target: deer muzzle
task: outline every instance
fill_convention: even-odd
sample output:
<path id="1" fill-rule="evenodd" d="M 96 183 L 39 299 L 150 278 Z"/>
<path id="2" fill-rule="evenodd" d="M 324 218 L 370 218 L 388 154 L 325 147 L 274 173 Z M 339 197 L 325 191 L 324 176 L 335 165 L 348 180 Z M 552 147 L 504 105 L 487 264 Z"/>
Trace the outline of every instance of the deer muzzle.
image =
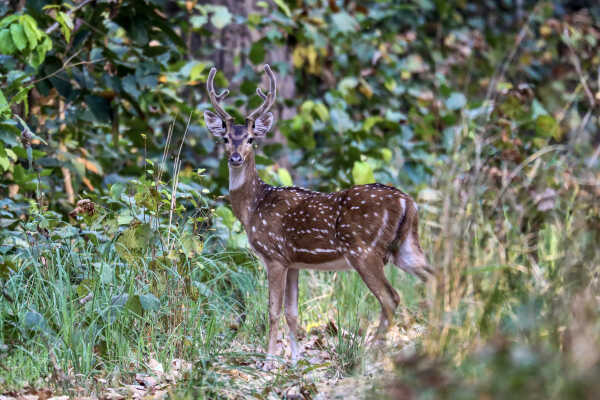
<path id="1" fill-rule="evenodd" d="M 232 166 L 238 167 L 242 165 L 243 161 L 243 159 L 240 153 L 236 152 L 233 152 L 229 158 L 229 164 Z"/>

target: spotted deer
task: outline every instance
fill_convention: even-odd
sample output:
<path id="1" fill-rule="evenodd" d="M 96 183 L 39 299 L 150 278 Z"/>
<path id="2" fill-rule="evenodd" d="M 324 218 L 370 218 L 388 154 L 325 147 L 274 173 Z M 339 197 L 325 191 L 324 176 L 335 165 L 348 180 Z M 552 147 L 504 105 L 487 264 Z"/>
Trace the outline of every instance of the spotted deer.
<path id="1" fill-rule="evenodd" d="M 300 269 L 333 270 L 356 270 L 379 302 L 382 309 L 377 335 L 381 337 L 387 331 L 400 297 L 384 275 L 384 267 L 388 262 L 425 280 L 433 273 L 419 244 L 417 205 L 407 194 L 393 187 L 380 184 L 359 185 L 333 193 L 322 193 L 297 187 L 275 187 L 265 183 L 257 175 L 253 145 L 255 139 L 264 137 L 273 125 L 274 118 L 269 109 L 273 106 L 276 95 L 276 78 L 268 64 L 263 67 L 269 79 L 269 89 L 266 94 L 258 87 L 257 92 L 264 102 L 246 117 L 245 125 L 234 125 L 234 119 L 219 104 L 230 92 L 226 89 L 217 95 L 214 88 L 215 67 L 211 69 L 207 81 L 207 92 L 216 113 L 205 111 L 204 117 L 207 128 L 215 136 L 223 140 L 228 158 L 230 200 L 234 214 L 241 222 L 247 234 L 250 245 L 266 268 L 269 292 L 269 329 L 267 355 L 274 355 L 277 351 L 278 327 L 283 304 L 288 327 L 292 359 L 297 360 L 299 351 L 296 339 L 298 328 L 298 278 Z"/>

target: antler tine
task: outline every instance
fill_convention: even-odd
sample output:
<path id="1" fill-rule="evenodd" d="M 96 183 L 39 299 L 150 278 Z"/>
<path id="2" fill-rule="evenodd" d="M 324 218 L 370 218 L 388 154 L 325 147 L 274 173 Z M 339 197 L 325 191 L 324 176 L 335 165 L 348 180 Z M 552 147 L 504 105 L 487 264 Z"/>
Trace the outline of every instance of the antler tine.
<path id="1" fill-rule="evenodd" d="M 259 107 L 247 116 L 247 121 L 254 121 L 258 117 L 270 109 L 274 103 L 276 96 L 276 78 L 269 65 L 265 63 L 264 69 L 267 74 L 269 78 L 269 90 L 265 96 L 264 92 L 259 88 L 257 88 L 257 94 L 264 100 L 260 107 Z"/>
<path id="2" fill-rule="evenodd" d="M 217 95 L 214 88 L 214 78 L 217 71 L 215 67 L 210 70 L 207 82 L 207 90 L 211 103 L 220 117 L 224 119 L 227 123 L 231 123 L 233 121 L 233 117 L 226 112 L 219 104 L 229 93 L 229 89 L 224 89 L 221 93 Z"/>
<path id="3" fill-rule="evenodd" d="M 257 95 L 263 99 L 264 100 L 266 100 L 267 96 L 267 94 L 266 96 L 260 87 L 257 87 L 256 91 Z"/>

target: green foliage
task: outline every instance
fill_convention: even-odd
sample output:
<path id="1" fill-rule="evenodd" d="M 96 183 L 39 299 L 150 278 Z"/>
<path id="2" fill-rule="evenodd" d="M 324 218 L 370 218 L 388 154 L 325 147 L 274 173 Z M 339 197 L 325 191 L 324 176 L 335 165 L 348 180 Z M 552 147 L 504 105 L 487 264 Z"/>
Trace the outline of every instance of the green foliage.
<path id="1" fill-rule="evenodd" d="M 198 363 L 191 381 L 208 397 L 218 397 L 232 385 L 216 356 L 241 343 L 262 343 L 266 322 L 266 287 L 246 249 L 246 234 L 221 196 L 227 192 L 227 165 L 202 120 L 202 111 L 210 107 L 203 87 L 211 65 L 219 67 L 215 85 L 232 89 L 226 108 L 240 122 L 244 111 L 259 105 L 255 92 L 263 63 L 270 62 L 280 82 L 274 137 L 257 146 L 259 175 L 268 183 L 331 190 L 373 182 L 394 184 L 419 200 L 423 245 L 445 284 L 425 296 L 409 277 L 394 279 L 402 288 L 405 325 L 424 325 L 414 358 L 396 358 L 401 388 L 422 397 L 490 398 L 541 393 L 550 398 L 585 397 L 596 383 L 598 334 L 596 289 L 598 226 L 598 130 L 599 6 L 566 1 L 524 2 L 273 1 L 231 8 L 232 2 L 206 3 L 123 0 L 119 2 L 92 2 L 75 11 L 70 5 L 31 1 L 0 4 L 0 284 L 0 345 L 0 366 L 10 365 L 9 386 L 23 385 L 20 379 L 50 376 L 48 357 L 52 351 L 64 370 L 76 370 L 88 378 L 100 371 L 135 369 L 149 352 L 192 359 Z M 366 333 L 359 328 L 374 318 L 378 305 L 356 276 L 340 278 L 317 272 L 301 288 L 301 312 L 309 323 L 323 325 L 335 320 L 339 328 L 330 355 L 334 374 L 362 373 Z M 286 371 L 282 388 L 303 381 L 304 365 Z M 227 364 L 240 365 L 239 356 L 227 353 Z M 269 392 L 239 390 L 244 395 L 270 396 Z M 341 314 L 328 315 L 333 301 Z M 180 115 L 191 115 L 188 128 Z"/>
<path id="2" fill-rule="evenodd" d="M 7 16 L 0 20 L 0 53 L 8 55 L 17 54 L 21 56 L 33 67 L 37 67 L 43 63 L 46 55 L 52 48 L 52 42 L 50 38 L 46 33 L 39 29 L 37 22 L 32 16 L 25 14 L 20 16 L 14 15 Z"/>

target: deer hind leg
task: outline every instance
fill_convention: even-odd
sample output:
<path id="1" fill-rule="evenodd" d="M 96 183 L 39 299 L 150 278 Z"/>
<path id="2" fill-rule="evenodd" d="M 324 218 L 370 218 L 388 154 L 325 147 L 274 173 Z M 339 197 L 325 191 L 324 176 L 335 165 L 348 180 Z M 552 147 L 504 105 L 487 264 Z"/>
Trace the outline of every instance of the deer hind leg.
<path id="1" fill-rule="evenodd" d="M 292 356 L 291 356 L 294 363 L 298 360 L 299 354 L 299 350 L 297 341 L 298 329 L 298 284 L 299 270 L 295 269 L 288 269 L 287 274 L 285 296 L 285 315 L 289 331 L 289 338 Z"/>
<path id="2" fill-rule="evenodd" d="M 347 256 L 347 261 L 359 274 L 367 286 L 380 303 L 382 310 L 379 324 L 376 335 L 377 338 L 382 338 L 389 329 L 395 310 L 399 303 L 399 296 L 388 281 L 384 272 L 384 263 L 381 258 L 373 256 L 364 258 Z"/>

